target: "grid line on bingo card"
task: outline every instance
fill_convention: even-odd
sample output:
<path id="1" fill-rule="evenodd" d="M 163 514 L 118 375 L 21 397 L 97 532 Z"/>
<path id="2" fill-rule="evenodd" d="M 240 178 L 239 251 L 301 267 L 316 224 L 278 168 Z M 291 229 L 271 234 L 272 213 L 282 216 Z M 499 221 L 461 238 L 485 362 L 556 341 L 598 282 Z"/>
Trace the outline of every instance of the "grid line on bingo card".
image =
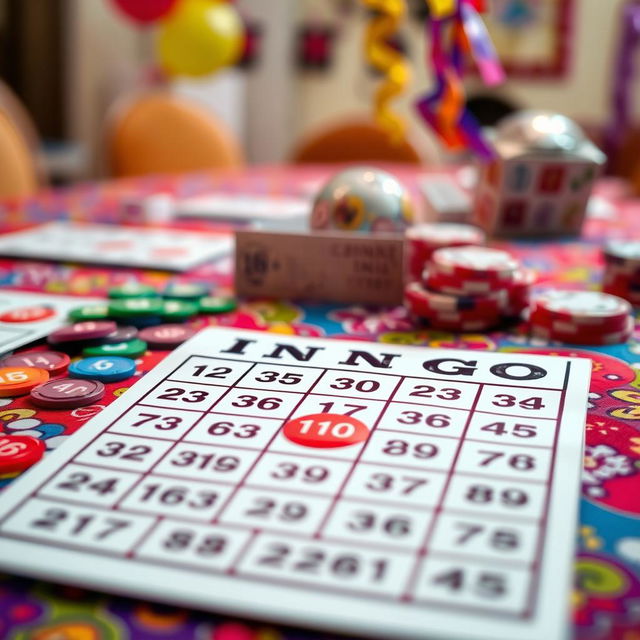
<path id="1" fill-rule="evenodd" d="M 546 524 L 548 516 L 550 496 L 553 483 L 553 476 L 556 460 L 556 455 L 560 428 L 558 423 L 561 423 L 566 401 L 567 390 L 571 368 L 571 362 L 567 362 L 566 367 L 556 421 L 555 435 L 553 442 L 551 460 L 547 477 L 545 498 L 543 501 L 543 511 L 539 527 L 538 540 L 534 556 L 534 565 L 527 595 L 527 601 L 528 607 L 526 611 L 527 616 L 530 616 L 535 608 L 538 594 L 538 585 L 540 578 L 540 566 L 544 550 L 544 542 L 546 535 Z"/>
<path id="2" fill-rule="evenodd" d="M 379 423 L 391 403 L 394 396 L 400 387 L 406 376 L 398 376 L 398 380 L 393 390 L 389 395 L 384 404 L 376 420 L 360 450 L 354 459 L 349 470 L 340 486 L 333 496 L 330 504 L 325 515 L 321 521 L 312 537 L 315 539 L 321 539 L 323 531 L 327 525 L 343 493 L 345 488 L 358 464 L 368 445 L 373 434 L 376 430 Z"/>
<path id="3" fill-rule="evenodd" d="M 185 436 L 203 420 L 209 413 L 236 385 L 245 376 L 255 367 L 256 363 L 254 361 L 249 368 L 242 374 L 234 384 L 228 386 L 222 395 L 214 401 L 212 405 L 205 411 L 199 412 L 202 414 L 186 432 L 176 440 L 171 441 L 172 443 L 165 452 L 156 461 L 151 468 L 144 472 L 141 476 L 118 500 L 114 509 L 119 510 L 120 506 L 133 491 L 143 482 L 153 475 L 161 476 L 166 474 L 154 474 L 154 469 L 175 450 L 176 446 L 183 443 Z M 174 373 L 193 357 L 189 356 L 174 371 Z M 183 477 L 167 475 L 168 478 L 185 481 Z M 163 383 L 169 379 L 167 377 L 162 380 Z M 211 360 L 217 360 L 217 358 L 207 358 Z"/>
<path id="4" fill-rule="evenodd" d="M 280 427 L 276 430 L 250 466 L 235 487 L 221 507 L 218 511 L 216 517 L 210 522 L 217 524 L 220 518 L 237 494 L 241 488 L 245 486 L 247 477 L 256 467 L 258 463 L 269 449 L 272 443 L 282 430 L 284 425 L 297 410 L 302 403 L 311 393 L 320 380 L 325 376 L 327 370 L 326 367 L 316 379 L 306 392 L 302 393 L 299 400 L 285 418 L 282 419 Z M 308 367 L 317 369 L 319 367 Z M 235 565 L 233 567 L 235 571 Z"/>
<path id="5" fill-rule="evenodd" d="M 420 570 L 424 561 L 428 547 L 438 521 L 438 517 L 442 510 L 444 501 L 449 487 L 454 474 L 454 468 L 464 442 L 466 433 L 470 425 L 476 407 L 480 399 L 484 387 L 484 383 L 477 383 L 478 385 L 474 399 L 468 412 L 463 431 L 459 437 L 455 452 L 446 473 L 447 477 L 442 488 L 439 499 L 433 510 L 433 516 L 428 526 L 423 542 L 416 552 L 416 561 L 407 582 L 402 599 L 404 601 L 412 601 L 415 588 Z"/>

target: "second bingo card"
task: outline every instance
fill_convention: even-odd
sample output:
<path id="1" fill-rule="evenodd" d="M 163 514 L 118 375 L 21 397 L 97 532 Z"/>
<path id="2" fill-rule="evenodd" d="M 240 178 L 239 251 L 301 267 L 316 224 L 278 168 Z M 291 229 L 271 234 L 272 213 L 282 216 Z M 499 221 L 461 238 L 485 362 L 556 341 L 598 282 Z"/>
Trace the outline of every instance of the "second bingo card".
<path id="1" fill-rule="evenodd" d="M 565 637 L 590 361 L 509 353 L 484 353 L 305 338 L 225 329 L 206 329 L 184 344 L 44 461 L 22 477 L 0 496 L 0 567 L 7 571 L 203 609 L 380 638 L 559 639 Z"/>

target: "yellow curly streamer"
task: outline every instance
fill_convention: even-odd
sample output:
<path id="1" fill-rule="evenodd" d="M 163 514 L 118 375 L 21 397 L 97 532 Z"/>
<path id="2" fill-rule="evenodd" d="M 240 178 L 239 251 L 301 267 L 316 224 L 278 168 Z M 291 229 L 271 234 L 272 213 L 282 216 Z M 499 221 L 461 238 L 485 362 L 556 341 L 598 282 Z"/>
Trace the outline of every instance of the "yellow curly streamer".
<path id="1" fill-rule="evenodd" d="M 403 93 L 410 79 L 410 71 L 401 54 L 388 45 L 388 41 L 395 33 L 406 12 L 405 0 L 362 0 L 363 4 L 368 8 L 376 12 L 367 28 L 365 36 L 365 54 L 368 62 L 385 75 L 376 93 L 375 102 L 375 113 L 377 122 L 388 131 L 392 141 L 401 142 L 405 137 L 406 125 L 403 119 L 393 111 L 389 105 L 392 100 Z"/>

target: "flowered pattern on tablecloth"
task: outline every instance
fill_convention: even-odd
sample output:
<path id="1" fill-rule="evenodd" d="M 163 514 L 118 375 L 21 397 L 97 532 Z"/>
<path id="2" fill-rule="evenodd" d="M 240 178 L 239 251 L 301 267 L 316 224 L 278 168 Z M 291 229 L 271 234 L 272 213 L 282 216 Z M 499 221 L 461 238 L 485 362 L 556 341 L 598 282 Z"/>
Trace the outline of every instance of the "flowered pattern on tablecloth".
<path id="1" fill-rule="evenodd" d="M 593 368 L 587 423 L 580 521 L 577 536 L 576 579 L 572 598 L 576 639 L 585 640 L 640 640 L 640 325 L 629 344 L 583 350 L 530 341 L 524 325 L 488 335 L 455 335 L 417 328 L 403 309 L 371 309 L 265 301 L 241 305 L 236 312 L 194 322 L 196 326 L 211 324 L 305 336 L 325 336 L 419 346 L 481 350 L 532 350 L 537 353 L 591 357 Z M 145 640 L 318 640 L 338 637 L 241 621 L 6 576 L 0 578 L 0 638 L 19 640 L 111 640 L 132 638 Z M 150 178 L 106 184 L 90 184 L 0 206 L 1 231 L 60 218 L 118 223 L 122 200 L 162 191 L 183 197 L 216 191 L 297 196 L 309 191 L 328 171 L 315 169 L 260 169 L 247 172 L 221 175 L 202 174 L 178 178 Z M 590 218 L 581 241 L 508 244 L 508 248 L 541 274 L 540 286 L 556 284 L 578 288 L 598 286 L 602 267 L 599 252 L 603 237 L 640 237 L 640 203 L 627 198 L 618 182 L 606 182 L 598 187 L 601 204 Z M 32 291 L 99 296 L 115 285 L 135 279 L 161 288 L 169 281 L 196 281 L 215 284 L 221 294 L 232 290 L 229 260 L 203 266 L 186 275 L 0 259 L 0 287 Z M 0 399 L 0 433 L 22 433 L 41 438 L 51 450 L 127 389 L 130 382 L 107 384 L 107 392 L 100 404 L 65 412 L 36 409 L 24 399 Z M 153 351 L 138 361 L 138 376 L 145 374 L 166 354 Z M 397 173 L 416 192 L 414 170 Z M 9 483 L 13 477 L 0 477 L 0 487 Z M 199 229 L 204 223 L 181 225 Z"/>

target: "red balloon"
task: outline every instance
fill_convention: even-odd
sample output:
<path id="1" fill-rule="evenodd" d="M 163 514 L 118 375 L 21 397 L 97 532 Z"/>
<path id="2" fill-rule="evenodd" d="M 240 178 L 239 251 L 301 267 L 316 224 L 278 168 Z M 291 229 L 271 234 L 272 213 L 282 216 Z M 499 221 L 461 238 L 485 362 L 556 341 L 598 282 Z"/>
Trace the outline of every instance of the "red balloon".
<path id="1" fill-rule="evenodd" d="M 119 10 L 135 21 L 143 24 L 150 23 L 164 17 L 171 11 L 178 0 L 112 0 Z"/>

